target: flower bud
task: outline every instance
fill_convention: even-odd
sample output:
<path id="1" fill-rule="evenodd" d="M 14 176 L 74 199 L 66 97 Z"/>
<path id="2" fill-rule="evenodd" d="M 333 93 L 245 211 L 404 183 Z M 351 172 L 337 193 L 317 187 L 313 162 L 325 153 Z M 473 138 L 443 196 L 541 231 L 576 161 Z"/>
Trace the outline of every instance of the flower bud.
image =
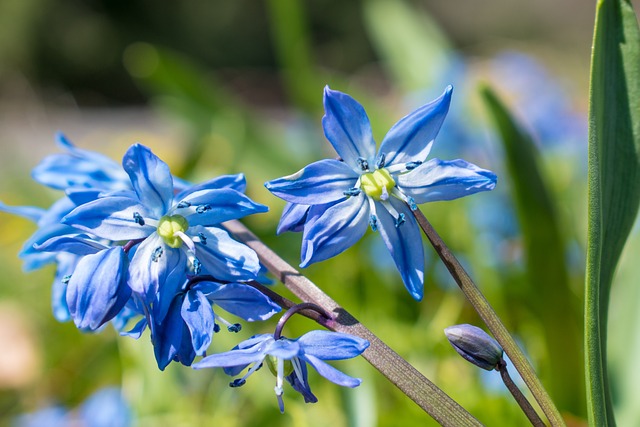
<path id="1" fill-rule="evenodd" d="M 496 340 L 490 336 L 483 330 L 475 326 L 467 324 L 463 324 L 449 327 L 445 329 L 445 334 L 453 347 L 462 357 L 471 363 L 483 369 L 490 371 L 496 368 L 503 355 L 503 350 Z"/>

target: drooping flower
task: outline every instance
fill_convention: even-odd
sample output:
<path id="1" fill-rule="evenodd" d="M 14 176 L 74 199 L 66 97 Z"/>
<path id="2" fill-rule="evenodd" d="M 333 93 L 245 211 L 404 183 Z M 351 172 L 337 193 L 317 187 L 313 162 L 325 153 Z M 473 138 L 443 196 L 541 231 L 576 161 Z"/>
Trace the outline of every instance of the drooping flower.
<path id="1" fill-rule="evenodd" d="M 325 88 L 323 124 L 325 135 L 341 158 L 320 160 L 292 175 L 270 181 L 265 184 L 272 193 L 288 202 L 278 228 L 278 232 L 303 230 L 301 257 L 301 267 L 330 258 L 344 251 L 358 241 L 370 226 L 373 231 L 379 231 L 399 270 L 406 288 L 417 301 L 423 298 L 424 254 L 419 229 L 412 212 L 421 203 L 454 199 L 495 188 L 496 174 L 463 160 L 444 161 L 437 158 L 425 161 L 448 111 L 452 90 L 450 85 L 441 97 L 419 108 L 396 123 L 385 136 L 377 152 L 368 117 L 362 106 L 347 94 Z"/>
<path id="2" fill-rule="evenodd" d="M 199 280 L 191 279 L 185 285 L 173 298 L 166 314 L 159 320 L 155 310 L 149 310 L 149 317 L 143 317 L 131 331 L 122 334 L 138 338 L 151 321 L 151 337 L 154 347 L 154 352 L 159 369 L 164 370 L 167 365 L 174 360 L 188 366 L 192 363 L 196 355 L 202 356 L 210 345 L 214 334 L 220 331 L 219 323 L 223 324 L 230 332 L 238 332 L 242 329 L 239 323 L 232 324 L 213 310 L 215 305 L 226 311 L 247 321 L 266 320 L 282 309 L 262 293 L 253 287 L 243 283 L 221 283 L 206 277 Z"/>
<path id="3" fill-rule="evenodd" d="M 309 332 L 294 340 L 282 337 L 276 340 L 272 334 L 256 335 L 234 347 L 231 351 L 210 355 L 193 365 L 194 369 L 211 368 L 222 368 L 230 376 L 238 376 L 245 368 L 250 367 L 245 375 L 231 382 L 229 386 L 236 387 L 243 385 L 248 377 L 266 363 L 270 370 L 276 377 L 275 392 L 279 403 L 280 411 L 284 413 L 284 403 L 282 397 L 284 391 L 283 386 L 285 377 L 295 390 L 301 393 L 307 403 L 313 403 L 318 400 L 310 391 L 307 376 L 307 364 L 311 365 L 318 373 L 335 384 L 352 388 L 360 385 L 361 379 L 350 377 L 323 361 L 328 360 L 342 360 L 358 356 L 369 346 L 369 342 L 358 337 L 341 333 L 317 330 Z"/>

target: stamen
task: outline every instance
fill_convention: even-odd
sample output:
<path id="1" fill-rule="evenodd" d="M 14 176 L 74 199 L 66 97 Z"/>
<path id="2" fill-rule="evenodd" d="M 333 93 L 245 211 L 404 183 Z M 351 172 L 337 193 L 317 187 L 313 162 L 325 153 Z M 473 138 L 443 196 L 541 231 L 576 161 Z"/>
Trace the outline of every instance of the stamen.
<path id="1" fill-rule="evenodd" d="M 152 254 L 152 261 L 154 262 L 158 262 L 163 253 L 163 248 L 159 246 L 156 248 L 155 248 Z"/>
<path id="2" fill-rule="evenodd" d="M 202 266 L 202 265 L 199 260 L 195 257 L 193 257 L 193 258 L 191 261 L 194 273 L 196 276 L 200 274 Z"/>
<path id="3" fill-rule="evenodd" d="M 66 275 L 62 278 L 61 282 L 64 284 L 68 284 L 72 276 L 73 275 Z"/>
<path id="4" fill-rule="evenodd" d="M 421 165 L 424 162 L 420 161 L 413 161 L 405 164 L 405 168 L 409 171 L 414 169 Z"/>
<path id="5" fill-rule="evenodd" d="M 135 222 L 141 226 L 145 226 L 145 222 L 142 216 L 138 212 L 134 212 L 133 214 L 133 218 Z"/>
<path id="6" fill-rule="evenodd" d="M 214 326 L 214 333 L 216 333 L 220 332 L 221 328 L 220 328 L 219 324 L 215 323 Z"/>
<path id="7" fill-rule="evenodd" d="M 201 232 L 196 236 L 199 238 L 199 242 L 204 245 L 208 244 L 207 243 L 207 239 L 205 235 Z"/>
<path id="8" fill-rule="evenodd" d="M 377 219 L 376 215 L 372 214 L 371 213 L 369 220 L 369 224 L 373 232 L 375 232 L 378 230 L 377 223 Z"/>
<path id="9" fill-rule="evenodd" d="M 400 213 L 398 218 L 396 218 L 395 225 L 396 228 L 399 228 L 402 224 L 406 222 L 405 215 L 404 213 Z"/>
<path id="10" fill-rule="evenodd" d="M 196 212 L 199 214 L 201 214 L 208 211 L 212 209 L 212 207 L 208 204 L 202 204 L 204 205 L 200 205 L 196 208 Z"/>
<path id="11" fill-rule="evenodd" d="M 409 206 L 412 211 L 413 211 L 419 208 L 412 197 L 406 195 L 396 188 L 392 189 L 392 194 L 396 197 L 403 201 Z"/>
<path id="12" fill-rule="evenodd" d="M 236 323 L 232 324 L 225 319 L 214 313 L 215 319 L 226 326 L 228 331 L 230 332 L 237 333 L 242 330 L 242 325 L 238 323 Z"/>
<path id="13" fill-rule="evenodd" d="M 244 386 L 242 385 L 246 384 L 246 380 L 243 378 L 238 378 L 240 379 L 235 379 L 231 382 L 229 384 L 230 387 L 234 388 Z"/>
<path id="14" fill-rule="evenodd" d="M 186 245 L 189 250 L 194 254 L 196 250 L 195 245 L 192 239 L 182 231 L 175 231 L 173 236 L 178 236 Z"/>
<path id="15" fill-rule="evenodd" d="M 385 153 L 381 153 L 378 158 L 376 162 L 376 168 L 379 169 L 383 168 L 385 165 L 386 156 Z"/>
<path id="16" fill-rule="evenodd" d="M 176 207 L 178 209 L 182 209 L 187 208 L 191 206 L 191 203 L 185 201 L 181 201 Z"/>
<path id="17" fill-rule="evenodd" d="M 369 171 L 369 165 L 367 160 L 361 157 L 360 156 L 357 160 L 357 162 L 360 167 L 363 171 Z"/>
<path id="18" fill-rule="evenodd" d="M 284 403 L 282 397 L 284 391 L 282 387 L 284 379 L 284 359 L 280 358 L 277 358 L 277 370 L 276 385 L 274 390 L 278 399 L 280 411 L 284 414 Z"/>
<path id="19" fill-rule="evenodd" d="M 300 361 L 297 357 L 295 357 L 291 359 L 291 360 L 296 376 L 302 385 L 305 386 L 304 377 L 302 373 L 302 369 Z"/>
<path id="20" fill-rule="evenodd" d="M 350 188 L 350 189 L 343 192 L 344 195 L 348 197 L 354 196 L 358 196 L 361 192 L 362 191 L 358 188 L 354 187 L 355 188 Z"/>

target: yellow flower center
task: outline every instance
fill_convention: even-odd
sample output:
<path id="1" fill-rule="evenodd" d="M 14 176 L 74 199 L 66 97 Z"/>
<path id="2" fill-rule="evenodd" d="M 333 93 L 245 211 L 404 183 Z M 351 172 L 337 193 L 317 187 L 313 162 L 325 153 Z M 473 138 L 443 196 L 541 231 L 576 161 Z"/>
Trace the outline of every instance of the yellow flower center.
<path id="1" fill-rule="evenodd" d="M 381 168 L 369 173 L 364 174 L 360 176 L 361 189 L 369 196 L 377 200 L 386 200 L 396 184 L 394 179 L 385 168 Z"/>
<path id="2" fill-rule="evenodd" d="M 175 232 L 185 232 L 189 227 L 187 220 L 183 217 L 179 215 L 172 215 L 170 216 L 165 216 L 161 217 L 157 228 L 157 232 L 167 245 L 173 248 L 178 248 L 182 246 L 183 240 Z"/>
<path id="3" fill-rule="evenodd" d="M 267 365 L 270 371 L 273 375 L 277 377 L 277 357 L 271 355 L 267 355 L 265 359 Z M 284 371 L 283 375 L 285 377 L 293 373 L 294 369 L 291 360 L 284 360 Z"/>

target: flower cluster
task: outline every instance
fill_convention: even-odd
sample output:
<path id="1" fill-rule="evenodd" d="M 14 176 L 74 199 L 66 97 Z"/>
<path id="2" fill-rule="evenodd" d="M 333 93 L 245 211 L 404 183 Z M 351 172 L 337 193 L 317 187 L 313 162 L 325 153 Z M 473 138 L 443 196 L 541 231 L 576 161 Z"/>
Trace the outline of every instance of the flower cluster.
<path id="1" fill-rule="evenodd" d="M 53 262 L 58 266 L 53 292 L 53 310 L 57 319 L 63 321 L 72 319 L 78 328 L 85 331 L 95 331 L 111 320 L 119 330 L 136 318 L 140 318 L 132 329 L 122 334 L 138 337 L 149 327 L 159 369 L 163 369 L 173 360 L 190 366 L 196 355 L 204 355 L 220 322 L 236 333 L 241 327 L 227 321 L 214 312 L 214 304 L 248 321 L 267 319 L 280 310 L 279 306 L 246 282 L 257 279 L 261 267 L 254 251 L 233 239 L 220 224 L 268 209 L 243 195 L 246 185 L 243 175 L 222 176 L 194 186 L 172 176 L 167 165 L 144 146 L 137 144 L 130 147 L 123 157 L 122 166 L 101 155 L 76 148 L 61 134 L 57 139 L 66 152 L 48 157 L 33 170 L 33 177 L 40 183 L 64 191 L 66 195 L 46 211 L 38 208 L 0 206 L 3 210 L 30 218 L 37 223 L 38 229 L 28 241 L 21 253 L 27 268 L 32 269 Z"/>
<path id="2" fill-rule="evenodd" d="M 326 137 L 337 152 L 339 159 L 326 159 L 312 163 L 295 174 L 267 182 L 266 188 L 287 202 L 277 231 L 303 231 L 301 267 L 330 258 L 346 250 L 361 238 L 369 226 L 374 231 L 378 231 L 391 254 L 407 289 L 414 299 L 421 300 L 423 296 L 424 274 L 424 253 L 419 229 L 412 212 L 417 209 L 417 204 L 428 202 L 450 200 L 494 188 L 497 179 L 494 173 L 462 160 L 444 161 L 437 158 L 425 161 L 448 111 L 453 89 L 450 85 L 439 98 L 419 108 L 396 123 L 385 136 L 377 152 L 368 117 L 364 109 L 355 99 L 344 93 L 326 88 L 324 94 L 325 115 L 322 121 Z"/>

